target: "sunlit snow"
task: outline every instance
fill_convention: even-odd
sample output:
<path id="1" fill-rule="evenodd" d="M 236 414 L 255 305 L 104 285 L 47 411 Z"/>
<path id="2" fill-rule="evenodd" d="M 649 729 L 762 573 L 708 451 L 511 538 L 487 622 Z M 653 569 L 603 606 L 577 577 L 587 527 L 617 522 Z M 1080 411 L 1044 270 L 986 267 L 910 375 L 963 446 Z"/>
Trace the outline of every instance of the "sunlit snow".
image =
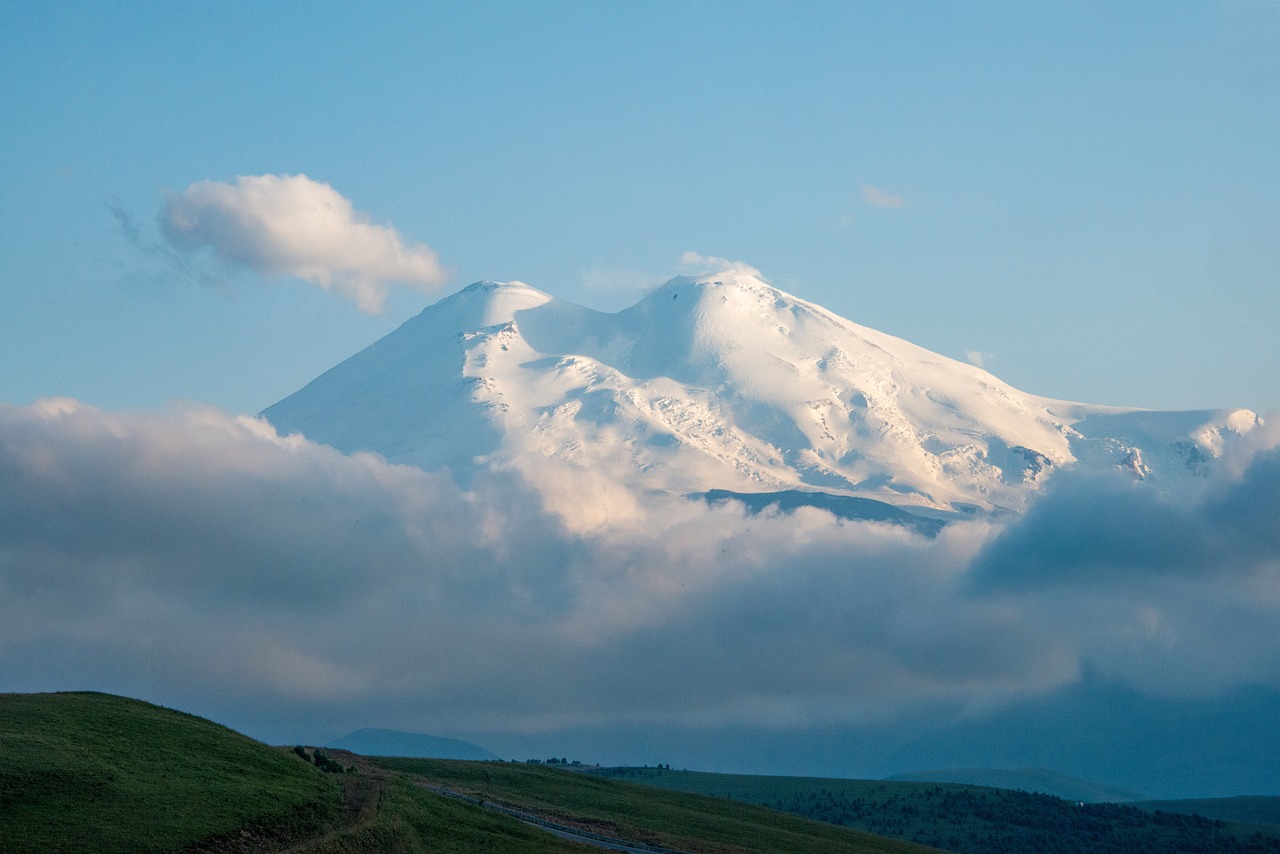
<path id="1" fill-rule="evenodd" d="M 717 489 L 751 492 L 798 490 L 874 499 L 918 512 L 942 516 L 1021 510 L 1054 472 L 1069 467 L 1121 468 L 1174 492 L 1205 473 L 1205 464 L 1259 421 L 1248 410 L 1165 413 L 1086 405 L 1023 393 L 983 370 L 854 323 L 767 284 L 746 271 L 731 270 L 707 276 L 675 278 L 623 312 L 607 314 L 564 302 L 522 283 L 478 282 L 424 310 L 419 316 L 263 413 L 276 426 L 347 451 L 368 450 L 430 470 L 446 467 L 465 480 L 480 466 L 516 470 L 535 487 L 546 477 L 579 475 L 639 490 L 691 493 Z"/>

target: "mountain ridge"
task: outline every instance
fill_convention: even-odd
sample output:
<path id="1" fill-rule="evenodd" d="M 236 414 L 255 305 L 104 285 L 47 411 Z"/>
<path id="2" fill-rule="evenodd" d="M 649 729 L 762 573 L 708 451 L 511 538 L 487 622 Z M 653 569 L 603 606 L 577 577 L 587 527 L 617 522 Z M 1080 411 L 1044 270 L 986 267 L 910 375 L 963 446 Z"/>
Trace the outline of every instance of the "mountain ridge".
<path id="1" fill-rule="evenodd" d="M 674 278 L 620 313 L 605 313 L 561 300 L 521 282 L 478 282 L 442 299 L 388 335 L 263 412 L 281 432 L 298 432 L 347 452 L 363 450 L 427 469 L 449 468 L 463 483 L 481 469 L 513 470 L 535 485 L 553 469 L 567 476 L 588 471 L 631 490 L 668 493 L 808 491 L 873 499 L 914 512 L 957 517 L 1024 510 L 1048 476 L 1064 468 L 1122 470 L 1175 492 L 1200 479 L 1226 447 L 1261 422 L 1247 409 L 1174 413 L 1084 404 L 1020 392 L 986 371 L 840 317 L 738 270 L 704 276 Z"/>

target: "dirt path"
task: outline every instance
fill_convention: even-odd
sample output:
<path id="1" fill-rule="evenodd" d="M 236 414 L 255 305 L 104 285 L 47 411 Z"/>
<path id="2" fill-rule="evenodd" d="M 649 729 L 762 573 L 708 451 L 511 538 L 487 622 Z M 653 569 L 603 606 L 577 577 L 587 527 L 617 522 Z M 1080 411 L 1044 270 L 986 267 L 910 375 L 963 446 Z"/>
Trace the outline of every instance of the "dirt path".
<path id="1" fill-rule="evenodd" d="M 342 823 L 323 834 L 278 850 L 284 854 L 302 854 L 326 850 L 331 842 L 372 823 L 377 819 L 386 785 L 385 776 L 367 776 L 363 772 L 340 779 L 343 792 L 341 808 L 342 812 Z"/>

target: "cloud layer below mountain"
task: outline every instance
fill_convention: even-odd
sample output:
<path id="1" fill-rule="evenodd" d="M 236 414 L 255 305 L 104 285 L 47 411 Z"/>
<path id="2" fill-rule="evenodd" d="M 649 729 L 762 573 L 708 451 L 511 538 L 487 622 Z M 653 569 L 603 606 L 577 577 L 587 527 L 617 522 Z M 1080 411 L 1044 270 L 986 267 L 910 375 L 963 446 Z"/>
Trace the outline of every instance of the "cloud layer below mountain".
<path id="1" fill-rule="evenodd" d="M 139 696 L 206 713 L 236 707 L 243 725 L 294 718 L 300 727 L 380 725 L 437 732 L 479 734 L 622 725 L 802 727 L 882 723 L 913 709 L 981 710 L 1074 684 L 1088 671 L 1146 693 L 1196 698 L 1246 685 L 1280 690 L 1280 452 L 1274 427 L 1265 427 L 1194 504 L 1174 506 L 1148 486 L 1125 479 L 1057 479 L 1029 513 L 1008 523 L 954 523 L 933 541 L 892 526 L 845 522 L 808 508 L 788 517 L 744 514 L 735 505 L 711 507 L 682 499 L 633 498 L 632 512 L 578 534 L 549 507 L 569 508 L 584 498 L 572 476 L 531 491 L 515 475 L 481 477 L 464 492 L 449 477 L 276 434 L 266 422 L 199 407 L 155 413 L 108 413 L 63 398 L 0 408 L 0 681 L 13 690 L 100 689 Z"/>

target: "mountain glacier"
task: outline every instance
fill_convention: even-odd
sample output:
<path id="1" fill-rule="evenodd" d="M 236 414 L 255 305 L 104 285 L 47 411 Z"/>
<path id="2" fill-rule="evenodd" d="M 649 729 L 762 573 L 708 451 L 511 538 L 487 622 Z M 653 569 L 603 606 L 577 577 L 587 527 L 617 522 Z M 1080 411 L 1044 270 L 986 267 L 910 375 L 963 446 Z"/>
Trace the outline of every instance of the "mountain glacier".
<path id="1" fill-rule="evenodd" d="M 393 461 L 433 470 L 446 467 L 464 484 L 484 469 L 515 472 L 535 486 L 548 476 L 607 481 L 628 490 L 680 494 L 768 493 L 809 494 L 881 502 L 918 516 L 946 519 L 1023 510 L 1056 471 L 1121 469 L 1173 493 L 1188 489 L 1261 420 L 1249 409 L 1166 412 L 1089 405 L 1026 394 L 984 371 L 840 317 L 744 272 L 726 271 L 712 275 L 675 278 L 620 313 L 603 313 L 554 298 L 523 283 L 478 282 L 446 298 L 262 413 L 280 432 L 296 432 L 346 452 L 371 451 Z"/>

